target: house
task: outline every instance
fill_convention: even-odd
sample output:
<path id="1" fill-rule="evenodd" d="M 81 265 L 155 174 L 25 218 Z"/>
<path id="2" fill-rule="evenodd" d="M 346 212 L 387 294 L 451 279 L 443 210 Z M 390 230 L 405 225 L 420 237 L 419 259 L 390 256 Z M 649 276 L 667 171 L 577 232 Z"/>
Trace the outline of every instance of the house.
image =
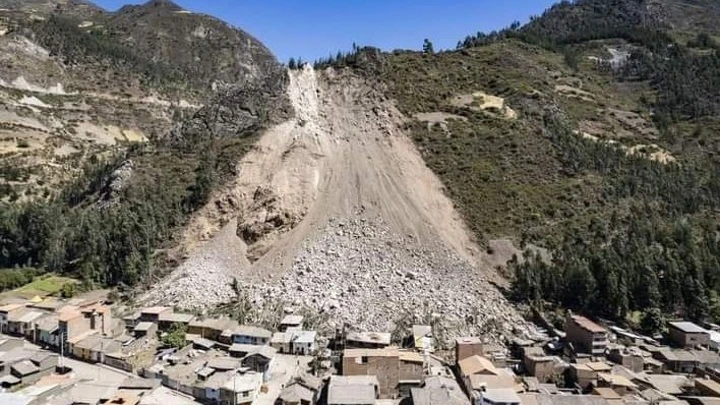
<path id="1" fill-rule="evenodd" d="M 94 331 L 89 331 L 86 336 L 81 336 L 68 340 L 69 348 L 69 352 L 75 357 L 83 361 L 95 363 L 98 362 L 104 362 L 104 357 L 106 353 L 114 353 L 120 351 L 122 347 L 120 343 L 112 339 L 101 336 Z"/>
<path id="2" fill-rule="evenodd" d="M 137 312 L 132 314 L 124 316 L 122 319 L 125 325 L 125 328 L 129 330 L 133 330 L 136 325 L 140 322 L 140 314 L 141 313 Z"/>
<path id="3" fill-rule="evenodd" d="M 462 360 L 458 364 L 461 379 L 465 386 L 467 392 L 472 393 L 476 391 L 483 391 L 488 389 L 503 388 L 510 388 L 519 391 L 521 388 L 517 381 L 515 376 L 510 370 L 502 368 L 498 368 L 488 359 L 482 356 L 476 355 Z"/>
<path id="4" fill-rule="evenodd" d="M 111 308 L 106 305 L 98 303 L 93 304 L 80 307 L 80 312 L 89 324 L 90 329 L 98 331 L 104 335 L 112 335 L 113 326 L 112 313 Z"/>
<path id="5" fill-rule="evenodd" d="M 644 357 L 636 348 L 627 348 L 623 346 L 617 346 L 610 349 L 607 356 L 608 360 L 620 365 L 634 372 L 639 372 L 643 371 L 645 362 Z"/>
<path id="6" fill-rule="evenodd" d="M 614 390 L 618 395 L 622 396 L 626 395 L 639 387 L 627 378 L 621 375 L 608 373 L 598 373 L 597 383 L 597 387 L 606 388 L 610 388 Z"/>
<path id="7" fill-rule="evenodd" d="M 194 393 L 193 396 L 197 398 L 201 398 L 212 403 L 217 403 L 220 399 L 220 390 L 222 387 L 234 374 L 233 372 L 221 373 L 216 373 L 214 369 L 205 368 L 197 371 L 198 379 L 204 383 L 200 384 L 201 388 L 200 393 Z"/>
<path id="8" fill-rule="evenodd" d="M 20 316 L 18 320 L 19 328 L 16 333 L 23 336 L 30 341 L 35 342 L 37 338 L 37 332 L 34 324 L 46 315 L 46 313 L 38 310 L 30 310 L 22 316 Z"/>
<path id="9" fill-rule="evenodd" d="M 608 331 L 604 328 L 593 322 L 587 318 L 568 312 L 564 328 L 567 340 L 575 345 L 581 351 L 597 356 L 604 354 L 608 344 Z"/>
<path id="10" fill-rule="evenodd" d="M 653 374 L 645 375 L 645 379 L 650 386 L 651 387 L 663 393 L 671 395 L 681 395 L 688 388 L 692 386 L 690 381 L 685 375 Z"/>
<path id="11" fill-rule="evenodd" d="M 428 325 L 412 325 L 412 332 L 413 346 L 416 350 L 421 351 L 426 351 L 430 352 L 434 351 L 434 343 L 432 331 L 432 327 Z"/>
<path id="12" fill-rule="evenodd" d="M 5 386 L 13 386 L 19 384 L 33 384 L 43 377 L 52 373 L 55 369 L 58 363 L 58 355 L 52 353 L 21 348 L 16 348 L 0 354 L 0 382 Z"/>
<path id="13" fill-rule="evenodd" d="M 379 384 L 376 376 L 336 376 L 334 375 L 329 378 L 327 405 L 375 405 L 379 396 Z"/>
<path id="14" fill-rule="evenodd" d="M 283 354 L 287 353 L 291 353 L 291 342 L 292 334 L 287 332 L 277 332 L 272 335 L 270 342 L 270 346 L 276 349 L 279 353 Z"/>
<path id="15" fill-rule="evenodd" d="M 536 395 L 532 403 L 534 405 L 609 405 L 606 399 L 602 398 L 601 396 L 585 395 L 558 395 L 542 394 L 543 393 Z M 641 404 L 646 405 L 643 401 Z"/>
<path id="16" fill-rule="evenodd" d="M 232 331 L 232 343 L 236 344 L 265 345 L 269 343 L 273 333 L 263 328 L 252 326 L 244 326 L 239 326 Z"/>
<path id="17" fill-rule="evenodd" d="M 188 324 L 187 334 L 197 335 L 204 338 L 219 342 L 222 334 L 226 331 L 231 331 L 239 326 L 237 322 L 228 318 L 210 318 L 202 320 L 195 319 Z"/>
<path id="18" fill-rule="evenodd" d="M 245 357 L 242 360 L 242 366 L 263 375 L 265 381 L 268 377 L 276 355 L 276 349 L 266 345 L 264 346 L 256 346 L 258 349 L 252 352 L 247 353 Z"/>
<path id="19" fill-rule="evenodd" d="M 241 344 L 234 344 L 229 347 L 228 352 L 231 357 L 239 358 L 243 358 L 248 354 L 257 351 L 261 346 Z"/>
<path id="20" fill-rule="evenodd" d="M 720 350 L 720 332 L 715 330 L 708 330 L 709 336 L 709 348 L 716 351 Z"/>
<path id="21" fill-rule="evenodd" d="M 234 375 L 220 388 L 219 397 L 219 402 L 227 404 L 248 405 L 253 403 L 257 397 L 260 391 L 263 382 L 261 374 L 253 373 L 238 375 Z"/>
<path id="22" fill-rule="evenodd" d="M 708 350 L 689 350 L 698 361 L 698 366 L 714 369 L 720 369 L 720 355 L 716 352 Z"/>
<path id="23" fill-rule="evenodd" d="M 411 393 L 412 405 L 434 405 L 438 404 L 451 405 L 471 405 L 468 399 L 461 388 L 453 378 L 441 377 L 430 377 L 426 379 L 422 388 L 412 388 Z"/>
<path id="24" fill-rule="evenodd" d="M 196 337 L 192 339 L 192 346 L 194 349 L 207 351 L 212 349 L 216 346 L 216 342 L 213 341 L 208 339 L 197 337 Z"/>
<path id="25" fill-rule="evenodd" d="M 303 325 L 303 320 L 304 320 L 303 316 L 297 315 L 287 315 L 282 319 L 279 327 L 279 331 L 284 332 L 290 329 L 302 329 Z"/>
<path id="26" fill-rule="evenodd" d="M 546 355 L 543 349 L 539 347 L 528 347 L 523 350 L 523 364 L 529 374 L 537 378 L 539 382 L 544 383 L 549 382 L 558 374 L 556 371 L 556 361 L 554 357 Z"/>
<path id="27" fill-rule="evenodd" d="M 291 338 L 290 345 L 291 353 L 298 355 L 311 355 L 315 350 L 315 345 L 317 333 L 316 331 L 305 331 L 299 330 L 299 331 L 288 332 L 291 333 Z"/>
<path id="28" fill-rule="evenodd" d="M 716 398 L 720 397 L 720 383 L 719 383 L 711 379 L 696 378 L 695 383 L 695 388 L 702 396 L 716 397 Z"/>
<path id="29" fill-rule="evenodd" d="M 29 308 L 23 306 L 23 307 L 11 312 L 7 313 L 7 329 L 6 333 L 11 335 L 20 336 L 24 336 L 25 328 L 22 319 L 24 316 L 30 313 L 38 313 L 37 311 L 33 311 Z"/>
<path id="30" fill-rule="evenodd" d="M 58 328 L 59 342 L 67 348 L 67 343 L 69 339 L 75 338 L 91 330 L 89 320 L 83 316 L 83 315 L 77 308 L 69 308 L 58 313 Z"/>
<path id="31" fill-rule="evenodd" d="M 608 364 L 604 362 L 586 362 L 588 363 L 576 364 L 570 364 L 570 379 L 575 382 L 584 389 L 592 384 L 596 384 L 598 376 L 598 373 L 609 373 L 612 371 L 612 367 Z"/>
<path id="32" fill-rule="evenodd" d="M 309 374 L 301 373 L 297 375 L 288 383 L 280 394 L 276 404 L 281 405 L 315 405 L 319 400 L 323 386 L 323 381 L 319 378 Z"/>
<path id="33" fill-rule="evenodd" d="M 479 337 L 461 337 L 456 339 L 456 348 L 455 352 L 456 362 L 458 362 L 472 356 L 476 355 L 483 356 L 483 344 Z"/>
<path id="34" fill-rule="evenodd" d="M 662 350 L 657 352 L 653 353 L 653 357 L 660 361 L 664 364 L 666 369 L 678 373 L 691 374 L 699 364 L 698 360 L 691 352 L 684 350 Z"/>
<path id="35" fill-rule="evenodd" d="M 592 395 L 600 396 L 607 401 L 609 405 L 624 405 L 622 398 L 616 391 L 611 388 L 603 387 L 595 387 L 592 391 Z"/>
<path id="36" fill-rule="evenodd" d="M 27 305 L 23 304 L 9 304 L 4 306 L 0 307 L 0 333 L 8 334 L 10 333 L 8 323 L 8 319 L 12 314 L 13 316 L 17 313 L 25 311 Z"/>
<path id="37" fill-rule="evenodd" d="M 669 332 L 669 336 L 675 345 L 682 348 L 692 348 L 700 346 L 708 346 L 710 343 L 710 336 L 709 332 L 697 325 L 691 322 L 668 322 Z"/>
<path id="38" fill-rule="evenodd" d="M 514 389 L 506 388 L 497 388 L 493 389 L 488 389 L 481 391 L 473 391 L 473 401 L 474 405 L 521 405 L 521 400 L 517 393 Z"/>
<path id="39" fill-rule="evenodd" d="M 158 325 L 155 323 L 144 321 L 137 324 L 133 330 L 133 336 L 136 338 L 154 338 L 157 333 Z"/>
<path id="40" fill-rule="evenodd" d="M 279 352 L 284 354 L 284 353 L 300 355 L 311 355 L 315 350 L 315 342 L 317 333 L 314 331 L 291 330 L 284 332 L 273 333 L 269 344 Z"/>
<path id="41" fill-rule="evenodd" d="M 149 322 L 153 323 L 158 324 L 162 315 L 169 314 L 173 314 L 173 309 L 169 307 L 161 306 L 152 307 L 144 308 L 140 310 L 139 322 Z"/>
<path id="42" fill-rule="evenodd" d="M 318 398 L 318 393 L 296 382 L 292 382 L 285 387 L 284 387 L 276 402 L 277 405 L 316 405 Z"/>
<path id="43" fill-rule="evenodd" d="M 345 341 L 345 348 L 356 348 L 379 349 L 390 346 L 391 342 L 391 334 L 383 332 L 350 332 L 346 334 Z"/>
<path id="44" fill-rule="evenodd" d="M 342 375 L 347 376 L 376 376 L 379 386 L 379 392 L 380 398 L 395 398 L 409 395 L 410 388 L 422 386 L 423 370 L 423 359 L 420 354 L 412 351 L 402 350 L 396 347 L 389 347 L 382 349 L 346 349 L 343 354 L 342 363 Z"/>
<path id="45" fill-rule="evenodd" d="M 54 314 L 50 314 L 36 321 L 35 326 L 37 339 L 35 343 L 47 346 L 58 347 L 59 343 L 59 336 L 58 332 L 59 328 L 58 323 L 58 316 Z"/>
<path id="46" fill-rule="evenodd" d="M 162 312 L 158 317 L 158 330 L 163 331 L 163 332 L 169 330 L 172 326 L 176 324 L 185 326 L 187 328 L 190 323 L 195 319 L 195 316 L 191 314 L 168 312 Z"/>

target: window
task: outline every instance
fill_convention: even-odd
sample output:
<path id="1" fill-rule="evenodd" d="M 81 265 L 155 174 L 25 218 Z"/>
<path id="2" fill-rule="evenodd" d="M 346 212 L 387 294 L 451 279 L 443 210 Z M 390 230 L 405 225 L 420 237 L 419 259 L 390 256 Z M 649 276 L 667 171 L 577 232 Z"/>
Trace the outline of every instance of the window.
<path id="1" fill-rule="evenodd" d="M 362 356 L 361 359 L 361 364 L 366 364 L 370 361 L 369 360 L 368 356 Z"/>

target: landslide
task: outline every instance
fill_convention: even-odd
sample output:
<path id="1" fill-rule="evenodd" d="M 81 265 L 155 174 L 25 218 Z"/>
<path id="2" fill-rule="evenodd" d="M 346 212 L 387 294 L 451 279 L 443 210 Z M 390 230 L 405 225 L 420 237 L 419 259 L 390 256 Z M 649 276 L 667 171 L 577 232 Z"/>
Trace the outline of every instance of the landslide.
<path id="1" fill-rule="evenodd" d="M 261 307 L 274 308 L 280 303 L 328 316 L 326 326 L 337 326 L 344 321 L 365 329 L 398 327 L 402 320 L 428 321 L 429 317 L 445 324 L 450 336 L 497 323 L 497 336 L 514 334 L 524 323 L 490 282 L 496 278 L 494 269 L 480 263 L 486 258 L 477 248 L 437 177 L 428 169 L 414 145 L 402 129 L 406 119 L 374 83 L 344 70 L 306 68 L 290 72 L 289 95 L 296 117 L 265 132 L 252 150 L 238 163 L 236 180 L 212 197 L 210 203 L 200 210 L 185 232 L 183 245 L 187 259 L 169 278 L 153 287 L 140 301 L 201 309 L 235 299 L 238 292 Z M 462 297 L 455 305 L 441 304 L 455 296 Z"/>

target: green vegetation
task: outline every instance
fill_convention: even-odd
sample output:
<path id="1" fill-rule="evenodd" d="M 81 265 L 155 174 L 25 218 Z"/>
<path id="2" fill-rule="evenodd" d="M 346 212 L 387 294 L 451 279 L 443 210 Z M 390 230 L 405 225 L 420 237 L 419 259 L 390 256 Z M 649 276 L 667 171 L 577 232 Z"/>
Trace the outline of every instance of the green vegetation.
<path id="1" fill-rule="evenodd" d="M 0 270 L 0 278 L 4 280 L 16 282 L 17 288 L 13 289 L 12 284 L 6 284 L 8 290 L 0 294 L 3 297 L 19 297 L 27 299 L 31 299 L 37 296 L 42 297 L 53 295 L 60 295 L 64 297 L 70 297 L 66 294 L 71 291 L 74 292 L 78 281 L 74 279 L 50 274 L 41 275 L 40 270 L 29 268 L 25 269 L 4 269 Z M 37 275 L 33 278 L 28 278 L 33 275 Z M 18 273 L 22 274 L 20 277 Z"/>
<path id="2" fill-rule="evenodd" d="M 186 337 L 187 327 L 183 324 L 174 323 L 167 332 L 162 338 L 162 342 L 165 347 L 168 347 L 180 349 L 186 346 Z"/>
<path id="3" fill-rule="evenodd" d="M 154 86 L 163 86 L 175 83 L 180 83 L 184 80 L 182 72 L 168 65 L 140 57 L 130 48 L 122 44 L 104 30 L 93 30 L 88 32 L 78 27 L 78 20 L 54 14 L 44 20 L 30 22 L 28 27 L 35 35 L 39 43 L 52 51 L 55 56 L 61 57 L 66 65 L 99 63 L 120 70 L 128 70 L 136 74 L 144 80 L 146 84 Z"/>
<path id="4" fill-rule="evenodd" d="M 134 285 L 156 269 L 158 273 L 165 265 L 160 257 L 155 256 L 156 249 L 172 245 L 176 237 L 176 233 L 186 222 L 190 214 L 206 201 L 216 182 L 222 182 L 234 171 L 234 164 L 254 143 L 255 137 L 213 140 L 197 144 L 193 151 L 181 151 L 173 147 L 153 147 L 137 145 L 124 154 L 105 161 L 96 161 L 86 166 L 84 175 L 68 186 L 62 194 L 51 201 L 9 205 L 0 210 L 0 266 L 9 267 L 30 265 L 78 277 L 89 282 L 105 286 Z M 107 188 L 113 172 L 125 160 L 134 161 L 133 177 L 121 190 L 114 192 Z M 99 208 L 98 202 L 104 202 L 107 208 Z"/>
<path id="5" fill-rule="evenodd" d="M 718 104 L 720 63 L 713 39 L 699 35 L 687 45 L 713 51 L 698 53 L 675 41 L 660 23 L 653 25 L 642 0 L 583 0 L 558 4 L 523 28 L 516 24 L 499 32 L 470 36 L 458 44 L 459 51 L 428 55 L 401 51 L 386 55 L 371 67 L 381 66 L 381 77 L 406 116 L 433 112 L 445 114 L 442 122 L 413 122 L 406 125 L 429 167 L 439 175 L 453 200 L 481 242 L 493 237 L 508 236 L 549 247 L 553 252 L 552 264 L 531 255 L 510 264 L 515 277 L 512 292 L 515 298 L 548 309 L 566 307 L 623 322 L 639 311 L 638 325 L 650 333 L 661 329 L 665 312 L 699 320 L 720 320 L 720 263 L 715 259 L 719 250 L 717 213 L 720 199 L 720 173 L 715 163 Z M 665 164 L 627 153 L 620 145 L 588 140 L 572 132 L 589 124 L 607 131 L 606 139 L 628 132 L 627 144 L 658 143 L 675 154 L 681 164 Z M 453 98 L 479 91 L 502 97 L 520 115 L 512 121 L 453 102 Z M 605 40 L 632 47 L 631 56 L 622 69 L 586 60 L 608 45 Z M 639 125 L 628 125 L 616 111 L 636 112 L 638 117 L 653 117 L 658 132 L 647 132 Z M 366 69 L 363 52 L 354 51 L 343 58 L 320 62 Z M 558 85 L 580 94 L 561 94 Z"/>
<path id="6" fill-rule="evenodd" d="M 0 269 L 0 292 L 14 289 L 30 283 L 34 278 L 43 273 L 39 270 L 34 268 L 19 268 L 17 269 Z"/>

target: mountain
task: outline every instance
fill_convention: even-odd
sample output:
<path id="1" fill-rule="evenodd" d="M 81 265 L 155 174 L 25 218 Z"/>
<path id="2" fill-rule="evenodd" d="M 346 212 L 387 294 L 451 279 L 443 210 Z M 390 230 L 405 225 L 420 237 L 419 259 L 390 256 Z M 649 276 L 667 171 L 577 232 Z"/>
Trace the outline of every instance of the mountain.
<path id="1" fill-rule="evenodd" d="M 625 323 L 645 319 L 647 332 L 654 333 L 653 313 L 675 314 L 701 320 L 718 318 L 719 267 L 713 256 L 717 250 L 718 146 L 718 75 L 720 71 L 720 48 L 714 34 L 717 28 L 716 7 L 708 2 L 580 0 L 558 4 L 522 27 L 515 25 L 499 32 L 473 35 L 460 42 L 458 51 L 433 55 L 401 52 L 385 55 L 379 64 L 370 65 L 373 73 L 380 67 L 381 75 L 403 114 L 417 118 L 406 126 L 428 165 L 438 174 L 471 229 L 490 251 L 499 250 L 495 238 L 506 235 L 522 244 L 538 244 L 551 250 L 552 262 L 531 252 L 511 262 L 507 274 L 513 279 L 512 296 L 542 308 L 570 308 Z M 357 60 L 362 51 L 330 63 L 365 69 Z"/>
<path id="2" fill-rule="evenodd" d="M 512 300 L 546 309 L 570 308 L 624 323 L 639 323 L 652 333 L 659 312 L 703 320 L 720 320 L 719 207 L 720 51 L 714 2 L 663 0 L 582 0 L 559 3 L 527 23 L 491 33 L 477 33 L 460 40 L 457 50 L 444 52 L 381 51 L 367 46 L 310 66 L 281 66 L 260 41 L 212 17 L 188 13 L 170 1 L 155 1 L 109 13 L 84 6 L 63 8 L 16 5 L 3 12 L 1 82 L 4 208 L 0 214 L 0 267 L 36 267 L 76 276 L 90 285 L 114 286 L 140 304 L 160 303 L 207 311 L 224 310 L 247 322 L 272 323 L 278 308 L 299 307 L 329 331 L 347 322 L 365 329 L 404 331 L 411 323 L 434 323 L 441 345 L 456 336 L 482 331 L 496 341 L 536 333 L 521 317 Z"/>
<path id="3" fill-rule="evenodd" d="M 210 109 L 225 105 L 232 111 L 243 106 L 221 101 L 240 89 L 252 87 L 258 95 L 248 98 L 248 103 L 269 91 L 282 96 L 284 76 L 278 62 L 267 48 L 248 34 L 211 17 L 186 12 L 171 2 L 155 0 L 139 6 L 127 6 L 115 13 L 109 13 L 87 2 L 74 1 L 2 1 L 0 15 L 0 46 L 3 50 L 0 78 L 5 133 L 2 141 L 3 171 L 6 175 L 3 199 L 24 200 L 50 197 L 75 177 L 88 159 L 103 153 L 114 153 L 126 149 L 126 145 L 170 138 L 184 117 L 189 117 L 206 105 Z M 193 136 L 210 137 L 207 124 L 200 133 L 195 128 Z M 249 119 L 247 127 L 260 126 L 258 118 Z"/>

